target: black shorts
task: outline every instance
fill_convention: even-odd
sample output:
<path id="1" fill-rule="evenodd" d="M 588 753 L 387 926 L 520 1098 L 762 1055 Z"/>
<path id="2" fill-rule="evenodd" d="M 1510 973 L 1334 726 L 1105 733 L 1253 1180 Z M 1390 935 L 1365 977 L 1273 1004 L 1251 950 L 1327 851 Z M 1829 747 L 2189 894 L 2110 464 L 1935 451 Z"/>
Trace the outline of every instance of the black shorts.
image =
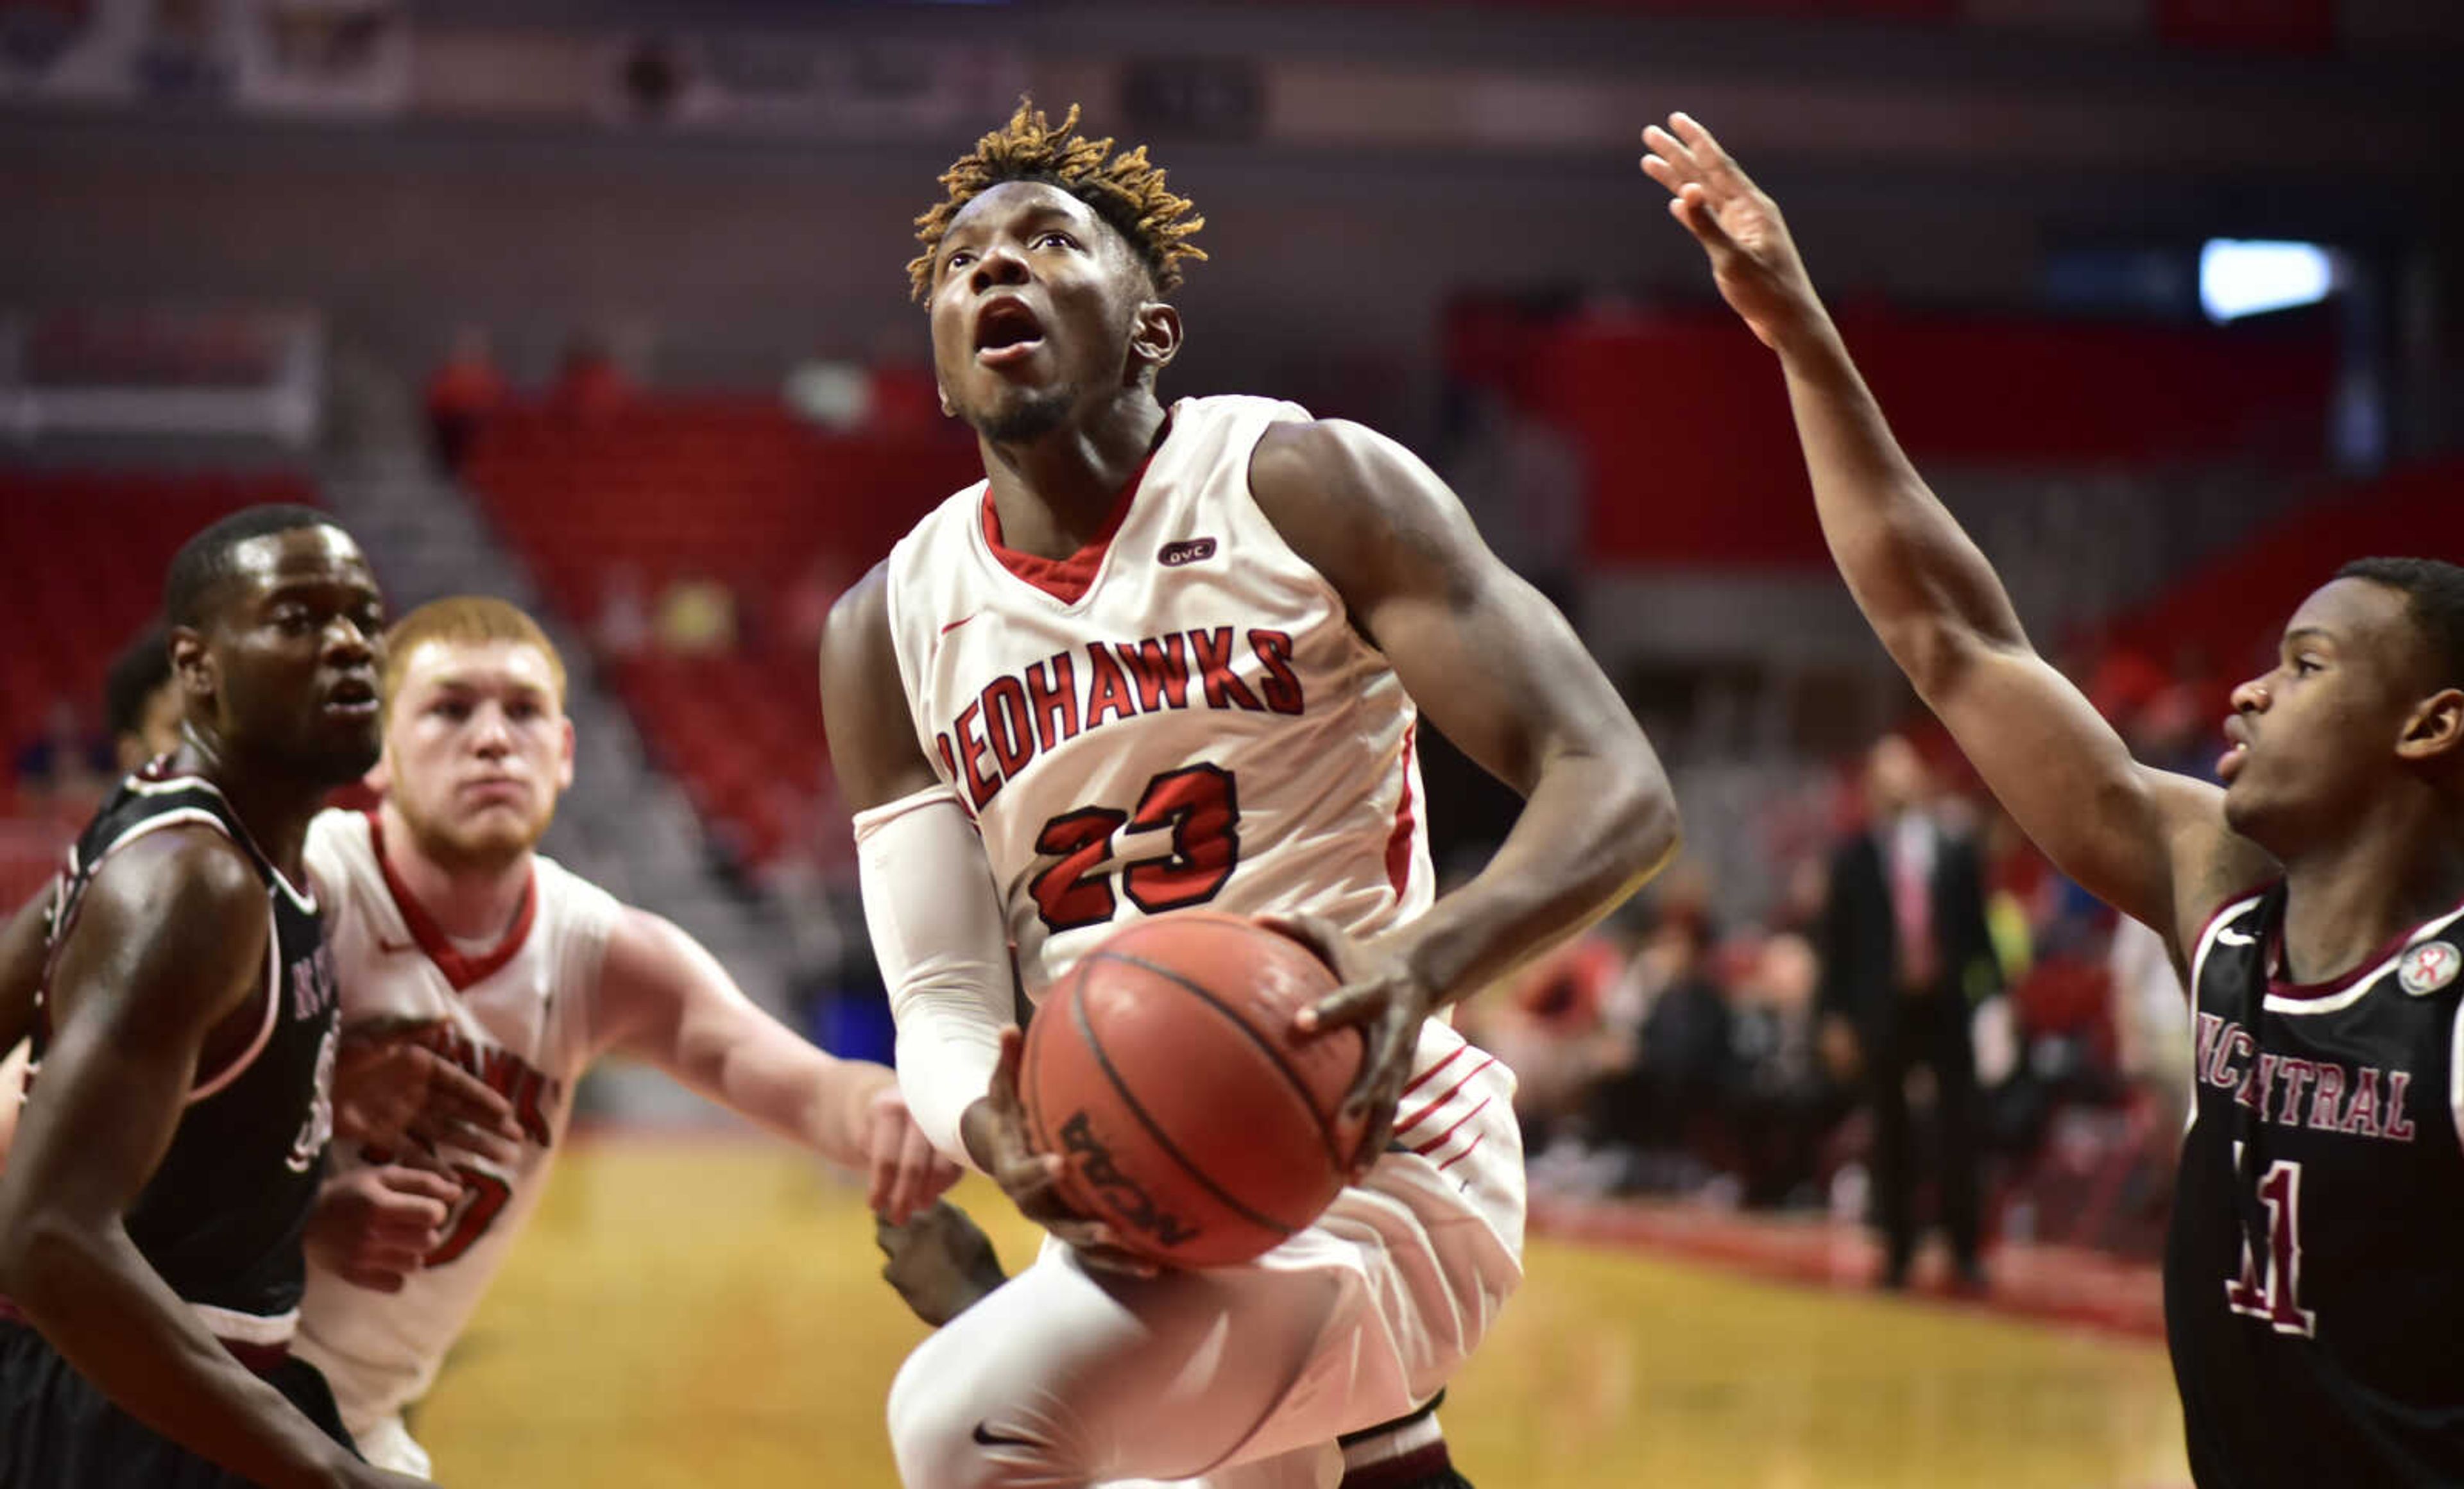
<path id="1" fill-rule="evenodd" d="M 0 1320 L 0 1489 L 247 1489 L 249 1481 L 176 1445 L 124 1412 L 89 1383 L 33 1328 L 19 1322 Z M 337 1442 L 351 1445 L 327 1382 L 308 1362 L 292 1356 L 260 1375 Z"/>

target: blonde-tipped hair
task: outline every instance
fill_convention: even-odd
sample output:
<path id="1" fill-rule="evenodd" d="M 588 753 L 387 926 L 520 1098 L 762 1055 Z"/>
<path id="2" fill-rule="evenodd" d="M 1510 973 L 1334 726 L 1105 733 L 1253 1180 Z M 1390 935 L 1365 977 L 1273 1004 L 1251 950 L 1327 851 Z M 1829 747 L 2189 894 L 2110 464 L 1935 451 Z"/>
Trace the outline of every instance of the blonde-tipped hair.
<path id="1" fill-rule="evenodd" d="M 437 599 L 415 608 L 397 620 L 387 632 L 388 650 L 381 682 L 381 697 L 389 710 L 412 653 L 429 641 L 460 644 L 511 643 L 535 646 L 545 659 L 553 681 L 558 707 L 564 707 L 567 689 L 567 672 L 560 651 L 531 616 L 507 601 L 494 597 L 470 595 Z"/>
<path id="2" fill-rule="evenodd" d="M 938 179 L 947 196 L 915 219 L 921 252 L 908 264 L 913 298 L 929 298 L 937 251 L 957 212 L 985 190 L 1010 181 L 1046 182 L 1080 199 L 1119 234 L 1147 270 L 1160 294 L 1179 286 L 1181 262 L 1208 256 L 1187 240 L 1205 225 L 1191 201 L 1168 190 L 1164 171 L 1149 162 L 1144 144 L 1114 155 L 1112 138 L 1089 139 L 1075 132 L 1081 110 L 1073 103 L 1056 127 L 1023 97 L 1006 126 L 982 136 L 973 152 L 956 161 Z"/>

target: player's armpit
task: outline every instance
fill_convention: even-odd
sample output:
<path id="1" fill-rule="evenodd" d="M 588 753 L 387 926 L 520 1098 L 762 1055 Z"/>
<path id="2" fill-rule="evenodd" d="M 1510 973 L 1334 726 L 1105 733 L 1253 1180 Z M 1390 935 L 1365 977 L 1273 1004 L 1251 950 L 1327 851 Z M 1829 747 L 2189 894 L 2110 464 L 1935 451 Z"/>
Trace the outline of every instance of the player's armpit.
<path id="1" fill-rule="evenodd" d="M 1528 798 L 1525 812 L 1488 869 L 1416 924 L 1410 956 L 1442 1002 L 1465 994 L 1608 910 L 1674 854 L 1679 835 L 1674 799 L 1659 761 L 1625 705 L 1554 606 L 1492 555 L 1445 483 L 1399 445 L 1353 424 L 1331 421 L 1273 426 L 1260 440 L 1249 468 L 1252 496 L 1287 542 L 1337 590 L 1365 637 L 1379 648 L 1426 716 L 1461 750 Z"/>

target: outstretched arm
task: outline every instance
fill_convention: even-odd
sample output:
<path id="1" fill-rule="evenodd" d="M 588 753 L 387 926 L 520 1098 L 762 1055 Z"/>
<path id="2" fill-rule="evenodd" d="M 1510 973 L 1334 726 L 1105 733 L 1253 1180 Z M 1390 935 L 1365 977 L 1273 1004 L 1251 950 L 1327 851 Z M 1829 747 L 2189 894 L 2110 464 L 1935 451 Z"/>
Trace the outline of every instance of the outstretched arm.
<path id="1" fill-rule="evenodd" d="M 597 1015 L 610 1047 L 654 1063 L 690 1088 L 842 1165 L 868 1172 L 869 1205 L 891 1223 L 902 1223 L 957 1180 L 958 1169 L 935 1151 L 912 1121 L 891 1070 L 870 1062 L 839 1060 L 806 1042 L 752 1002 L 710 953 L 672 923 L 644 910 L 627 909 L 610 933 L 597 994 Z"/>
<path id="2" fill-rule="evenodd" d="M 1707 252 L 1719 290 L 1757 337 L 1779 354 L 1826 541 L 1852 593 L 1882 643 L 2018 824 L 2067 873 L 2108 903 L 2165 933 L 2178 961 L 2185 938 L 2227 894 L 2256 883 L 2274 868 L 2262 851 L 2226 827 L 2217 787 L 2135 763 L 2120 736 L 2075 688 L 2032 648 L 1996 573 L 1907 461 L 1811 283 L 1778 208 L 1699 123 L 1682 114 L 1645 131 L 1644 171 L 1672 192 L 1671 211 Z"/>
<path id="3" fill-rule="evenodd" d="M 263 888 L 251 865 L 225 841 L 195 829 L 170 828 L 120 848 L 84 890 L 77 930 L 55 969 L 55 1032 L 0 1190 L 0 1286 L 73 1366 L 128 1413 L 193 1452 L 252 1480 L 276 1486 L 404 1481 L 361 1466 L 269 1385 L 241 1368 L 137 1252 L 123 1218 L 169 1148 L 209 1034 L 264 988 L 268 931 Z"/>
<path id="4" fill-rule="evenodd" d="M 1359 959 L 1338 952 L 1334 968 L 1347 985 L 1304 1026 L 1368 1023 L 1373 1054 L 1349 1109 L 1371 1122 L 1360 1152 L 1379 1152 L 1425 1015 L 1484 986 L 1607 912 L 1673 856 L 1680 841 L 1676 804 L 1661 767 L 1628 709 L 1555 607 L 1493 556 L 1444 482 L 1401 446 L 1356 424 L 1329 421 L 1273 426 L 1259 442 L 1249 471 L 1252 494 L 1288 544 L 1337 589 L 1360 631 L 1381 651 L 1430 721 L 1469 756 L 1527 799 L 1507 840 L 1482 872 Z"/>

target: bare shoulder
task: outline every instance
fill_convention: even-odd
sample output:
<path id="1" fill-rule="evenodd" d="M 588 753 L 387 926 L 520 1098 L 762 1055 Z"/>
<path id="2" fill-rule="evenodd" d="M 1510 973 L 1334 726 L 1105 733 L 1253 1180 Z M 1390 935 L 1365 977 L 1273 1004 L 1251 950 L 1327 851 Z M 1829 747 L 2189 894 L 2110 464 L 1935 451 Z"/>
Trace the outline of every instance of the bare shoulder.
<path id="1" fill-rule="evenodd" d="M 885 667 L 895 676 L 895 655 L 891 632 L 888 598 L 890 563 L 884 558 L 840 595 L 832 604 L 822 633 L 820 660 L 825 688 L 834 676 L 855 677 Z"/>
<path id="2" fill-rule="evenodd" d="M 77 916 L 61 948 L 55 990 L 67 1016 L 94 990 L 146 1006 L 150 1015 L 168 1004 L 209 1024 L 253 987 L 271 931 L 264 883 L 244 850 L 221 833 L 199 825 L 164 828 L 124 844 L 104 861 L 79 897 Z"/>
<path id="3" fill-rule="evenodd" d="M 695 958 L 709 958 L 709 953 L 684 930 L 666 917 L 637 907 L 623 905 L 609 929 L 600 974 L 604 984 L 635 987 L 673 987 L 687 976 Z"/>
<path id="4" fill-rule="evenodd" d="M 851 809 L 860 811 L 929 786 L 935 777 L 913 727 L 888 606 L 889 563 L 878 564 L 836 602 L 825 628 L 820 648 L 820 690 L 825 735 L 843 795 Z"/>
<path id="5" fill-rule="evenodd" d="M 1458 588 L 1486 555 L 1459 500 L 1435 471 L 1398 441 L 1349 420 L 1321 420 L 1274 424 L 1261 436 L 1249 461 L 1251 496 L 1287 543 L 1354 602 L 1443 578 Z"/>

